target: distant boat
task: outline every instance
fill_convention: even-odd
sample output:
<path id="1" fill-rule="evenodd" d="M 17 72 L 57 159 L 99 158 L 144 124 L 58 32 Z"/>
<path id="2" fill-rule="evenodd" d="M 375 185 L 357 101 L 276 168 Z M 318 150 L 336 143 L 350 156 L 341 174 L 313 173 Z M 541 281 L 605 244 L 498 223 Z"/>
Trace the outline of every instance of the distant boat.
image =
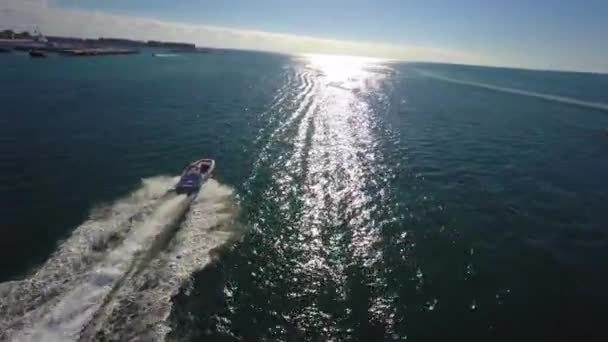
<path id="1" fill-rule="evenodd" d="M 46 58 L 47 56 L 46 52 L 42 50 L 30 50 L 29 55 L 33 58 Z"/>
<path id="2" fill-rule="evenodd" d="M 176 57 L 180 56 L 178 54 L 170 53 L 154 53 L 153 56 L 156 57 L 166 58 L 167 57 Z"/>
<path id="3" fill-rule="evenodd" d="M 1 47 L 0 48 L 0 53 L 9 53 L 13 50 L 12 49 Z"/>

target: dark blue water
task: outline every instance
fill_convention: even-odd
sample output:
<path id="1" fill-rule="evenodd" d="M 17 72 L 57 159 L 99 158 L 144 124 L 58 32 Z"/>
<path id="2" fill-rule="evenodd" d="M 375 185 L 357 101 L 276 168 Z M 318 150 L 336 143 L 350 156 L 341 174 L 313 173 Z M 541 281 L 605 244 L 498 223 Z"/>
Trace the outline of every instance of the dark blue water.
<path id="1" fill-rule="evenodd" d="M 607 75 L 488 68 L 432 64 L 398 64 L 353 58 L 318 56 L 296 57 L 244 52 L 154 58 L 150 53 L 120 57 L 31 60 L 20 54 L 3 55 L 0 71 L 0 176 L 1 215 L 0 284 L 0 338 L 48 338 L 59 335 L 70 340 L 123 340 L 135 337 L 145 339 L 232 341 L 285 340 L 393 341 L 480 340 L 603 340 L 608 282 L 608 180 L 608 100 Z M 218 166 L 214 178 L 187 212 L 180 199 L 163 197 L 176 176 L 187 162 L 203 157 L 215 158 Z M 82 300 L 72 300 L 76 294 L 86 294 Z"/>

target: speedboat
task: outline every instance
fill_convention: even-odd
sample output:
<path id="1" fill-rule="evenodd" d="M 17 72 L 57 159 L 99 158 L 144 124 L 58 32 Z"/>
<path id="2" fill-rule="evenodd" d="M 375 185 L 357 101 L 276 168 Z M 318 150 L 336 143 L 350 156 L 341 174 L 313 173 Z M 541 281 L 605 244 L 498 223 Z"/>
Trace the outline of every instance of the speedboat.
<path id="1" fill-rule="evenodd" d="M 215 167 L 215 161 L 212 159 L 200 159 L 188 165 L 184 170 L 179 181 L 174 190 L 179 194 L 187 194 L 188 196 L 197 194 L 201 187 L 210 177 Z"/>

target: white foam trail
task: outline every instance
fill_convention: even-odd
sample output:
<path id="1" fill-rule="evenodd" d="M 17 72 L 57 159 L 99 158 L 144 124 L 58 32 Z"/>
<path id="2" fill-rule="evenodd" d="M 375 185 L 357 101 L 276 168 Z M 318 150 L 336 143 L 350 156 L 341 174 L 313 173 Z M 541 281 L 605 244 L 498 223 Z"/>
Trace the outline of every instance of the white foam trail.
<path id="1" fill-rule="evenodd" d="M 107 339 L 128 340 L 162 341 L 170 330 L 167 320 L 172 308 L 171 298 L 189 281 L 192 274 L 212 262 L 214 257 L 213 251 L 238 237 L 235 221 L 238 208 L 234 200 L 234 192 L 231 188 L 210 180 L 203 187 L 200 194 L 189 210 L 184 221 L 166 249 L 147 265 L 145 272 L 134 274 L 116 294 L 111 304 L 98 319 L 93 328 L 85 336 L 101 331 Z"/>
<path id="2" fill-rule="evenodd" d="M 442 76 L 426 71 L 416 69 L 417 71 L 426 76 L 436 79 L 452 83 L 461 84 L 494 91 L 507 93 L 531 97 L 537 98 L 549 101 L 561 103 L 586 108 L 608 112 L 608 104 L 596 102 L 590 102 L 562 96 L 541 93 L 513 88 L 508 87 L 504 87 L 488 84 L 478 82 L 461 80 Z"/>
<path id="3" fill-rule="evenodd" d="M 140 189 L 110 205 L 101 206 L 93 210 L 88 220 L 74 230 L 69 238 L 61 243 L 59 247 L 41 267 L 25 279 L 0 284 L 0 341 L 10 334 L 39 320 L 46 310 L 55 303 L 59 296 L 78 282 L 91 266 L 103 259 L 108 249 L 121 240 L 128 231 L 152 210 L 160 198 L 175 182 L 175 178 L 167 177 L 154 177 L 143 181 Z"/>
<path id="4" fill-rule="evenodd" d="M 102 262 L 83 278 L 79 284 L 62 296 L 61 300 L 30 329 L 15 337 L 22 340 L 24 336 L 39 337 L 43 340 L 46 335 L 57 336 L 62 336 L 66 338 L 78 338 L 80 332 L 104 302 L 106 298 L 128 271 L 133 264 L 138 253 L 154 243 L 154 238 L 170 225 L 175 222 L 187 207 L 188 197 L 184 195 L 180 195 L 171 198 L 161 204 L 151 216 L 135 227 L 119 247 L 111 251 Z"/>
<path id="5" fill-rule="evenodd" d="M 180 230 L 173 236 L 176 224 L 188 207 L 190 199 L 183 195 L 173 195 L 161 197 L 175 182 L 175 178 L 160 177 L 144 181 L 144 186 L 130 196 L 109 207 L 97 210 L 86 223 L 79 227 L 39 271 L 23 281 L 0 284 L 0 313 L 3 317 L 0 323 L 0 340 L 8 339 L 16 341 L 50 341 L 77 340 L 83 331 L 87 333 L 82 339 L 94 338 L 97 329 L 107 328 L 101 324 L 107 317 L 106 313 L 120 303 L 121 293 L 127 293 L 131 298 L 141 276 L 165 284 L 162 291 L 152 287 L 150 296 L 145 292 L 138 294 L 152 301 L 162 298 L 155 312 L 143 310 L 137 314 L 144 321 L 152 319 L 159 327 L 164 323 L 154 314 L 163 310 L 162 320 L 166 319 L 170 310 L 170 299 L 192 272 L 205 265 L 210 250 L 223 244 L 234 236 L 231 224 L 223 230 L 202 233 L 198 230 L 213 227 L 217 222 L 232 223 L 236 210 L 223 211 L 223 207 L 236 206 L 232 196 L 232 189 L 210 179 L 204 186 Z M 154 248 L 164 248 L 172 238 L 176 240 L 170 244 L 171 248 L 165 252 Z M 112 316 L 113 319 L 124 321 L 126 317 Z M 179 259 L 175 253 L 180 253 Z"/>

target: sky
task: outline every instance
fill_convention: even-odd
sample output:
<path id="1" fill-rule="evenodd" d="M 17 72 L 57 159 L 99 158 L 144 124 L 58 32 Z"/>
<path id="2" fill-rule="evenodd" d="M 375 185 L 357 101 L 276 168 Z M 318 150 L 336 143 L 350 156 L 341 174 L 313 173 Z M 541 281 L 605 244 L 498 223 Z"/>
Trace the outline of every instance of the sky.
<path id="1" fill-rule="evenodd" d="M 85 37 L 113 36 L 140 39 L 155 39 L 192 42 L 202 46 L 262 50 L 287 53 L 330 53 L 416 61 L 444 62 L 561 70 L 608 72 L 608 0 L 359 0 L 0 0 L 0 28 L 29 29 L 39 27 L 44 33 Z"/>

